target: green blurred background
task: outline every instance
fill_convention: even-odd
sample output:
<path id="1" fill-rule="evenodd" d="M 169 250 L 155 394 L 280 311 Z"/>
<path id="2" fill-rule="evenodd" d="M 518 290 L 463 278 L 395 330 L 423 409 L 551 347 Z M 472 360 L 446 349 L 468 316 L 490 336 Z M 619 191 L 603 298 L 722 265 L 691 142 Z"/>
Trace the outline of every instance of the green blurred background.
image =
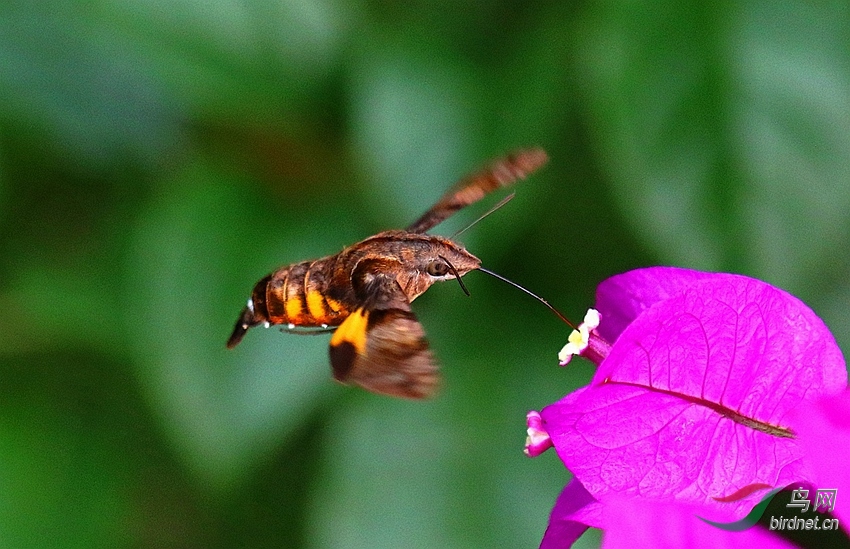
<path id="1" fill-rule="evenodd" d="M 425 210 L 456 178 L 514 147 L 538 143 L 552 156 L 549 166 L 519 186 L 514 201 L 461 237 L 484 264 L 546 297 L 573 319 L 580 320 L 599 280 L 630 268 L 658 263 L 746 273 L 779 285 L 804 299 L 828 322 L 844 349 L 850 341 L 850 5 L 845 2 L 518 1 L 122 0 L 31 2 L 7 0 L 0 7 L 0 481 L 0 547 L 364 547 L 532 547 L 539 543 L 553 500 L 570 477 L 552 452 L 531 461 L 523 456 L 524 416 L 588 381 L 593 370 L 581 361 L 559 370 L 555 357 L 569 330 L 539 303 L 480 272 L 468 275 L 469 299 L 452 283 L 434 287 L 414 304 L 444 369 L 445 387 L 436 399 L 423 403 L 392 400 L 330 381 L 326 337 L 298 337 L 258 329 L 232 352 L 223 345 L 255 281 L 279 265 L 328 254 L 382 229 L 403 227 Z M 484 203 L 460 213 L 435 232 L 448 236 L 488 208 Z"/>

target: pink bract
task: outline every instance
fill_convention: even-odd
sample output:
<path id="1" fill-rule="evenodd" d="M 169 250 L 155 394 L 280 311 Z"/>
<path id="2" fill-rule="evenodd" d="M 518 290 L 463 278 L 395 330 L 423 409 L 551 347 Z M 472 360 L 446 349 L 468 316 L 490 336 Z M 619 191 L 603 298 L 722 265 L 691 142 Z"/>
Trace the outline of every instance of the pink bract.
<path id="1" fill-rule="evenodd" d="M 598 333 L 613 344 L 609 355 L 602 361 L 591 384 L 568 395 L 540 412 L 558 455 L 592 499 L 588 505 L 604 509 L 607 503 L 634 500 L 641 504 L 683 505 L 711 521 L 726 522 L 742 519 L 765 494 L 761 490 L 736 501 L 717 501 L 752 485 L 782 487 L 793 482 L 812 480 L 813 473 L 791 423 L 792 414 L 799 405 L 842 392 L 848 384 L 844 358 L 826 326 L 804 303 L 780 289 L 745 276 L 659 267 L 628 272 L 608 279 L 598 287 L 596 307 L 602 318 Z M 569 516 L 553 514 L 550 527 L 572 521 L 582 523 L 582 509 L 570 509 Z M 569 544 L 569 535 L 560 541 Z"/>

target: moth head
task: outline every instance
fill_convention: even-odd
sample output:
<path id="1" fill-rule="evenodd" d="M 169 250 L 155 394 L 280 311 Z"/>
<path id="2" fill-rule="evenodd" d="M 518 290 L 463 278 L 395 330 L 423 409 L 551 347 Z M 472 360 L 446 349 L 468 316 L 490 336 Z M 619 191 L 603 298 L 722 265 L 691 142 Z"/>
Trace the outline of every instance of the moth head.
<path id="1" fill-rule="evenodd" d="M 463 247 L 445 239 L 439 239 L 435 244 L 423 257 L 420 266 L 422 273 L 426 275 L 435 281 L 462 277 L 469 272 L 479 268 L 481 262 L 478 258 L 466 251 Z"/>
<path id="2" fill-rule="evenodd" d="M 468 252 L 461 246 L 447 239 L 439 237 L 433 237 L 427 246 L 422 246 L 417 252 L 415 262 L 415 269 L 405 270 L 399 273 L 398 280 L 411 301 L 430 287 L 434 282 L 457 279 L 464 292 L 469 294 L 460 278 L 471 271 L 479 268 L 480 260 Z"/>

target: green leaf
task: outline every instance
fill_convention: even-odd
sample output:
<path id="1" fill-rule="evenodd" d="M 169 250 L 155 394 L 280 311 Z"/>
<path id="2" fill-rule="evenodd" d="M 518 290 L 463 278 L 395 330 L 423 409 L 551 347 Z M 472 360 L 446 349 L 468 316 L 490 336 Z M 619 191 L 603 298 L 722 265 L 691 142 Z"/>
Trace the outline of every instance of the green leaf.
<path id="1" fill-rule="evenodd" d="M 34 4 L 24 9 L 6 8 L 0 19 L 0 74 L 7 75 L 0 79 L 0 115 L 33 141 L 33 147 L 43 147 L 42 140 L 47 140 L 63 162 L 102 167 L 126 157 L 144 164 L 156 165 L 167 149 L 176 143 L 182 131 L 179 125 L 182 113 L 160 83 L 153 78 L 149 61 L 122 41 L 113 39 L 110 29 L 94 25 L 78 12 L 56 5 L 47 9 Z"/>
<path id="2" fill-rule="evenodd" d="M 850 45 L 846 33 L 850 19 L 850 9 L 843 3 L 812 4 L 803 2 L 780 4 L 761 2 L 747 5 L 737 20 L 730 45 L 732 77 L 735 83 L 736 99 L 730 106 L 733 126 L 732 145 L 740 152 L 743 186 L 739 211 L 747 213 L 742 229 L 752 269 L 789 288 L 820 283 L 824 274 L 834 275 L 836 250 L 841 250 L 846 258 L 845 242 L 850 228 L 850 195 L 847 184 L 850 178 Z"/>
<path id="3" fill-rule="evenodd" d="M 334 0 L 305 1 L 299 0 L 249 2 L 180 0 L 176 2 L 154 1 L 109 1 L 99 19 L 150 60 L 155 74 L 194 116 L 229 122 L 238 121 L 277 126 L 294 125 L 305 105 L 313 101 L 338 63 L 349 28 L 357 19 L 346 6 Z"/>
<path id="4" fill-rule="evenodd" d="M 316 490 L 310 502 L 309 538 L 313 547 L 377 548 L 408 547 L 533 546 L 542 536 L 546 518 L 538 512 L 550 506 L 568 477 L 553 454 L 533 463 L 523 455 L 524 415 L 500 399 L 476 397 L 476 393 L 494 395 L 493 384 L 479 384 L 474 388 L 450 378 L 452 385 L 433 402 L 403 402 L 372 395 L 359 395 L 335 419 L 325 435 L 324 459 L 316 481 Z M 482 362 L 454 360 L 450 366 L 457 371 L 482 366 Z"/>
<path id="5" fill-rule="evenodd" d="M 256 198 L 245 200 L 250 190 L 245 181 L 221 171 L 208 162 L 197 159 L 163 187 L 139 218 L 127 265 L 125 288 L 126 320 L 139 377 L 176 446 L 201 475 L 217 486 L 225 486 L 243 474 L 251 463 L 281 443 L 313 409 L 326 400 L 333 385 L 328 381 L 327 338 L 284 336 L 273 331 L 253 330 L 237 349 L 226 351 L 225 342 L 254 282 L 282 261 L 279 240 L 268 232 L 275 222 L 266 206 Z"/>
<path id="6" fill-rule="evenodd" d="M 842 3 L 752 2 L 719 9 L 695 2 L 643 2 L 628 4 L 604 1 L 594 4 L 578 33 L 579 69 L 588 75 L 585 86 L 595 140 L 622 207 L 647 242 L 651 243 L 664 262 L 699 268 L 747 271 L 791 289 L 811 284 L 830 269 L 829 258 L 850 227 L 846 214 L 850 201 L 844 182 L 850 175 L 850 85 L 847 38 L 848 10 Z"/>
<path id="7" fill-rule="evenodd" d="M 527 405 L 548 403 L 581 383 L 574 370 L 558 376 L 554 366 L 557 349 L 546 351 L 546 341 L 523 340 L 496 319 L 486 319 L 487 303 L 482 299 L 466 300 L 457 289 L 441 285 L 431 289 L 414 304 L 436 355 L 440 358 L 444 382 L 441 393 L 433 401 L 411 402 L 394 400 L 353 389 L 346 406 L 339 406 L 324 434 L 321 465 L 310 502 L 308 537 L 314 547 L 400 547 L 533 546 L 542 536 L 550 507 L 569 477 L 554 452 L 531 461 L 522 453 Z M 471 320 L 468 309 L 477 311 L 474 322 L 483 325 L 484 336 L 478 330 L 458 329 Z M 434 308 L 435 295 L 456 294 Z M 541 346 L 551 360 L 538 356 Z"/>
<path id="8" fill-rule="evenodd" d="M 109 457 L 95 441 L 88 440 L 64 417 L 41 403 L 41 408 L 31 407 L 25 414 L 6 406 L 0 425 L 0 534 L 3 547 L 54 547 L 61 532 L 61 547 L 106 547 L 123 542 L 121 522 L 128 514 L 129 506 L 121 491 L 114 471 L 110 471 Z"/>
<path id="9" fill-rule="evenodd" d="M 429 206 L 453 182 L 462 175 L 470 151 L 473 131 L 473 110 L 462 99 L 462 91 L 469 91 L 469 84 L 463 79 L 462 72 L 441 57 L 425 57 L 412 52 L 405 55 L 371 44 L 354 59 L 352 85 L 353 136 L 356 149 L 360 151 L 369 172 L 368 181 L 377 187 L 374 194 L 382 198 L 382 203 L 376 206 L 385 216 L 390 203 L 388 222 L 399 228 L 411 222 Z"/>

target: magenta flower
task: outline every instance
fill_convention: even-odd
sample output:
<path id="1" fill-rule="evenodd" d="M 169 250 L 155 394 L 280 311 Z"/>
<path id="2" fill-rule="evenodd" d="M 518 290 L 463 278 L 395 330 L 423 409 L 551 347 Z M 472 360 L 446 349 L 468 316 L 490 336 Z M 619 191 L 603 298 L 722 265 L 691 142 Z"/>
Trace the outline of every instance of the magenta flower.
<path id="1" fill-rule="evenodd" d="M 824 323 L 798 299 L 766 283 L 742 276 L 657 267 L 632 271 L 606 280 L 598 288 L 596 305 L 601 321 L 570 341 L 573 347 L 590 349 L 584 356 L 599 364 L 593 382 L 543 409 L 535 428 L 535 448 L 545 448 L 547 437 L 574 478 L 556 502 L 542 547 L 567 547 L 588 525 L 606 529 L 606 545 L 622 538 L 623 518 L 646 515 L 647 520 L 692 521 L 696 515 L 721 523 L 742 519 L 769 490 L 797 482 L 817 482 L 817 469 L 796 434 L 807 428 L 794 422 L 794 412 L 799 406 L 842 391 L 847 387 L 847 372 L 842 354 Z M 702 523 L 693 532 L 712 526 Z"/>

